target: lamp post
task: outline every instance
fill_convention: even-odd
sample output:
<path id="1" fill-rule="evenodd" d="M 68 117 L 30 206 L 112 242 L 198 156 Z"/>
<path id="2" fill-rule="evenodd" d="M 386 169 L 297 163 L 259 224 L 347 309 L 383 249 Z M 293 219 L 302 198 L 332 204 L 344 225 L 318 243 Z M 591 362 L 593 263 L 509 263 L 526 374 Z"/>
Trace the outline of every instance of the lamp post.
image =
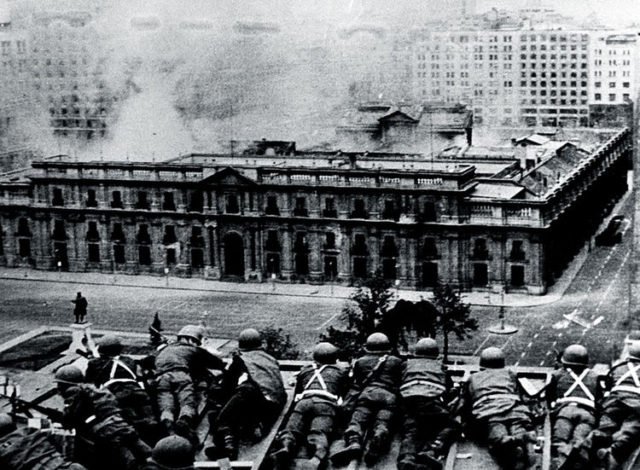
<path id="1" fill-rule="evenodd" d="M 275 260 L 273 256 L 272 255 L 269 259 L 270 276 L 272 284 L 272 292 L 275 292 L 275 282 L 276 278 L 275 265 Z"/>
<path id="2" fill-rule="evenodd" d="M 170 271 L 168 267 L 165 267 L 164 270 L 165 277 L 166 283 L 166 287 L 170 286 L 169 285 L 169 271 Z"/>

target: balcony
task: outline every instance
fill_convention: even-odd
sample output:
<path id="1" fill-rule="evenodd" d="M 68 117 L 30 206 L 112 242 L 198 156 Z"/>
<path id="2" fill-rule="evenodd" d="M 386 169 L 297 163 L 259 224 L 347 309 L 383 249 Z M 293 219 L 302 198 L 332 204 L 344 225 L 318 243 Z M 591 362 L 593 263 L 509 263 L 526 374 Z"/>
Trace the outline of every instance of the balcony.
<path id="1" fill-rule="evenodd" d="M 322 216 L 326 218 L 337 218 L 338 216 L 337 211 L 334 209 L 324 209 L 322 212 Z"/>
<path id="2" fill-rule="evenodd" d="M 297 217 L 308 217 L 308 211 L 306 208 L 302 208 L 296 207 L 293 211 L 293 215 Z"/>
<path id="3" fill-rule="evenodd" d="M 367 211 L 361 210 L 355 210 L 351 213 L 349 218 L 354 219 L 368 219 L 369 215 Z"/>

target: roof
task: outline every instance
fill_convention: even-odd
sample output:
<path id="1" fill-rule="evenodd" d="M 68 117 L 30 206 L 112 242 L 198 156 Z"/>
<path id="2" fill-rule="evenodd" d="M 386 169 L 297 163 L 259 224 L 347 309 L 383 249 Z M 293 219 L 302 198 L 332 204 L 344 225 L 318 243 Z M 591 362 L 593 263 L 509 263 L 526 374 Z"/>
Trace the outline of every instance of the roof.
<path id="1" fill-rule="evenodd" d="M 535 145 L 543 145 L 551 140 L 547 137 L 535 133 L 530 135 L 515 139 L 516 145 L 526 142 Z"/>
<path id="2" fill-rule="evenodd" d="M 509 182 L 480 182 L 475 187 L 471 195 L 473 197 L 477 197 L 497 199 L 513 199 L 522 194 L 526 190 L 520 185 Z"/>

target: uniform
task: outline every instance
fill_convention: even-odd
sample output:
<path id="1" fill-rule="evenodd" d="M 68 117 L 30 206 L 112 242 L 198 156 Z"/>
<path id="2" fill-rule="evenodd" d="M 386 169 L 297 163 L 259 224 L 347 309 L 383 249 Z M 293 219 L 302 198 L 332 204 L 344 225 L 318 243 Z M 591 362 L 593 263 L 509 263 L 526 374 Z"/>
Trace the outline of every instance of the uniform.
<path id="1" fill-rule="evenodd" d="M 70 301 L 75 304 L 74 311 L 75 323 L 83 323 L 85 317 L 87 313 L 88 302 L 85 297 L 82 296 L 78 291 L 76 299 Z"/>
<path id="2" fill-rule="evenodd" d="M 133 427 L 123 420 L 115 397 L 107 390 L 100 390 L 89 384 L 75 384 L 64 388 L 61 392 L 65 402 L 64 411 L 64 424 L 75 429 L 78 438 L 94 443 L 99 455 L 108 456 L 112 465 L 120 465 L 114 468 L 124 469 L 136 469 L 139 463 L 144 462 L 151 453 L 151 448 L 142 441 Z M 91 454 L 89 463 L 95 461 L 96 456 Z"/>
<path id="3" fill-rule="evenodd" d="M 403 417 L 401 445 L 398 458 L 398 469 L 413 468 L 415 460 L 423 460 L 432 461 L 442 458 L 447 449 L 457 437 L 459 433 L 459 426 L 447 408 L 444 397 L 451 386 L 451 381 L 446 374 L 446 368 L 436 358 L 420 357 L 407 359 L 403 367 L 400 389 L 400 403 Z"/>
<path id="4" fill-rule="evenodd" d="M 157 389 L 157 403 L 162 423 L 166 426 L 168 431 L 172 431 L 172 426 L 176 418 L 192 425 L 197 413 L 197 404 L 193 379 L 193 375 L 202 376 L 209 369 L 224 369 L 224 363 L 221 359 L 203 348 L 180 340 L 176 343 L 167 345 L 159 351 L 155 361 Z"/>
<path id="5" fill-rule="evenodd" d="M 330 440 L 338 410 L 339 403 L 346 390 L 348 371 L 342 367 L 335 364 L 319 364 L 315 362 L 311 365 L 305 366 L 298 374 L 295 393 L 295 405 L 284 430 L 279 434 L 278 439 L 287 450 L 288 457 L 292 454 L 305 436 L 308 444 L 313 453 L 312 457 L 319 463 L 324 462 L 327 456 Z"/>
<path id="6" fill-rule="evenodd" d="M 471 375 L 465 385 L 460 406 L 464 410 L 473 431 L 480 436 L 486 436 L 489 450 L 498 463 L 506 468 L 526 468 L 526 461 L 527 443 L 530 439 L 528 429 L 531 425 L 529 408 L 522 403 L 515 372 L 504 367 L 504 356 L 501 350 L 497 348 L 488 348 L 482 352 L 480 360 L 481 370 Z"/>
<path id="7" fill-rule="evenodd" d="M 607 388 L 610 389 L 610 393 L 603 403 L 599 425 L 596 431 L 592 432 L 591 440 L 595 449 L 601 448 L 606 451 L 598 454 L 601 458 L 610 455 L 616 462 L 623 462 L 637 446 L 640 439 L 640 359 L 632 355 L 627 360 L 621 361 L 613 365 L 607 378 Z"/>
<path id="8" fill-rule="evenodd" d="M 0 437 L 0 467 L 4 470 L 85 470 L 84 466 L 69 461 L 62 456 L 53 443 L 50 434 L 37 430 L 22 428 Z"/>
<path id="9" fill-rule="evenodd" d="M 403 361 L 399 358 L 390 354 L 391 347 L 388 337 L 381 333 L 374 333 L 367 338 L 364 355 L 355 361 L 351 372 L 352 384 L 348 395 L 355 404 L 350 420 L 344 435 L 346 447 L 330 456 L 335 465 L 345 464 L 350 460 L 360 458 L 362 451 L 361 447 L 366 432 L 370 430 L 364 457 L 365 461 L 368 465 L 374 464 L 387 449 L 391 439 L 391 421 L 396 411 L 398 392 L 402 371 Z"/>
<path id="10" fill-rule="evenodd" d="M 128 422 L 133 425 L 143 440 L 150 445 L 154 445 L 161 436 L 160 426 L 156 418 L 150 397 L 143 384 L 138 378 L 136 371 L 137 367 L 135 361 L 131 357 L 117 355 L 113 357 L 105 356 L 91 359 L 88 363 L 86 374 L 86 381 L 100 388 L 106 388 L 115 395 L 123 417 Z"/>

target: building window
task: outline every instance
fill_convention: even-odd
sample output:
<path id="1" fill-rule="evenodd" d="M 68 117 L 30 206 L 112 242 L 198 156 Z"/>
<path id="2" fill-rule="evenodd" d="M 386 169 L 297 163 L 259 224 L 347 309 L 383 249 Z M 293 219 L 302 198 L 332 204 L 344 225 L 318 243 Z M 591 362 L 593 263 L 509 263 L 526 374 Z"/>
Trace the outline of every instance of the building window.
<path id="1" fill-rule="evenodd" d="M 520 287 L 524 286 L 525 281 L 524 276 L 524 266 L 520 265 L 511 265 L 511 285 L 514 287 Z"/>
<path id="2" fill-rule="evenodd" d="M 473 265 L 473 285 L 476 287 L 485 287 L 488 283 L 488 269 L 487 264 L 481 263 L 477 263 Z"/>
<path id="3" fill-rule="evenodd" d="M 165 225 L 164 229 L 163 244 L 166 245 L 170 245 L 175 243 L 178 241 L 177 238 L 175 231 L 175 227 L 172 225 Z"/>
<path id="4" fill-rule="evenodd" d="M 294 215 L 295 216 L 302 217 L 306 217 L 308 216 L 308 212 L 306 206 L 306 198 L 304 197 L 297 197 L 295 202 Z"/>
<path id="5" fill-rule="evenodd" d="M 87 195 L 86 206 L 89 207 L 97 207 L 98 203 L 96 199 L 96 192 L 94 189 L 90 189 L 87 191 Z"/>
<path id="6" fill-rule="evenodd" d="M 489 259 L 489 253 L 487 248 L 486 239 L 482 238 L 475 239 L 474 244 L 472 255 L 473 259 Z"/>
<path id="7" fill-rule="evenodd" d="M 67 239 L 67 237 L 65 229 L 64 221 L 58 220 L 57 219 L 54 223 L 54 228 L 52 236 L 52 239 L 55 240 L 62 241 Z"/>
<path id="8" fill-rule="evenodd" d="M 428 201 L 424 203 L 423 219 L 425 222 L 429 222 L 436 221 L 437 217 L 435 205 L 436 204 L 432 201 Z"/>
<path id="9" fill-rule="evenodd" d="M 382 214 L 382 219 L 389 219 L 397 221 L 399 218 L 399 214 L 396 209 L 394 200 L 385 200 L 384 204 L 384 208 Z"/>
<path id="10" fill-rule="evenodd" d="M 18 238 L 19 256 L 20 256 L 24 258 L 27 258 L 31 256 L 30 242 L 31 240 L 27 238 L 20 238 L 19 240 Z"/>
<path id="11" fill-rule="evenodd" d="M 88 246 L 88 261 L 94 263 L 99 263 L 100 261 L 100 247 L 99 243 L 89 243 Z"/>
<path id="12" fill-rule="evenodd" d="M 27 218 L 22 217 L 18 221 L 18 229 L 16 235 L 22 237 L 31 237 L 31 234 L 29 226 L 29 222 Z"/>
<path id="13" fill-rule="evenodd" d="M 267 238 L 265 243 L 266 259 L 266 269 L 268 274 L 275 275 L 280 273 L 280 249 L 281 251 L 280 243 L 278 237 L 278 232 L 275 230 L 269 230 L 267 233 Z"/>
<path id="14" fill-rule="evenodd" d="M 306 232 L 297 232 L 294 247 L 295 267 L 295 271 L 297 275 L 307 275 L 309 271 L 308 260 L 308 255 L 309 251 L 306 239 Z"/>
<path id="15" fill-rule="evenodd" d="M 609 102 L 615 102 L 616 100 L 616 94 L 609 94 Z"/>
<path id="16" fill-rule="evenodd" d="M 190 197 L 189 212 L 202 212 L 204 205 L 204 195 L 202 191 L 198 190 L 190 192 Z"/>
<path id="17" fill-rule="evenodd" d="M 524 260 L 525 258 L 525 253 L 523 249 L 523 241 L 521 240 L 514 240 L 512 243 L 512 248 L 510 254 L 510 259 L 513 260 L 517 261 Z"/>
<path id="18" fill-rule="evenodd" d="M 385 279 L 396 279 L 397 275 L 397 270 L 396 268 L 398 252 L 394 236 L 385 236 L 383 242 L 381 251 L 382 265 L 382 274 Z"/>
<path id="19" fill-rule="evenodd" d="M 267 205 L 265 211 L 266 215 L 272 215 L 279 216 L 280 214 L 277 201 L 277 196 L 268 196 L 267 199 Z"/>
<path id="20" fill-rule="evenodd" d="M 125 246 L 121 244 L 114 244 L 113 246 L 114 262 L 117 264 L 123 264 L 126 262 L 125 253 Z"/>
<path id="21" fill-rule="evenodd" d="M 600 101 L 601 99 L 601 94 L 599 93 L 595 93 L 594 98 L 596 101 Z"/>
<path id="22" fill-rule="evenodd" d="M 120 223 L 114 223 L 113 230 L 111 236 L 111 240 L 115 242 L 121 243 L 125 243 L 126 242 L 125 235 L 123 231 L 122 224 Z"/>
<path id="23" fill-rule="evenodd" d="M 422 281 L 423 287 L 435 287 L 437 284 L 439 279 L 438 268 L 438 262 L 424 262 L 422 266 Z"/>
<path id="24" fill-rule="evenodd" d="M 226 198 L 226 213 L 230 213 L 233 214 L 238 213 L 240 212 L 237 195 L 233 194 L 228 194 Z"/>
<path id="25" fill-rule="evenodd" d="M 335 234 L 334 232 L 329 231 L 325 233 L 325 241 L 324 248 L 327 249 L 335 249 L 336 247 Z"/>
<path id="26" fill-rule="evenodd" d="M 88 224 L 87 236 L 87 240 L 91 242 L 95 242 L 100 240 L 100 235 L 98 231 L 97 224 L 98 223 L 94 221 L 90 221 Z"/>
<path id="27" fill-rule="evenodd" d="M 173 192 L 164 192 L 163 195 L 163 199 L 162 210 L 171 211 L 175 211 L 176 209 Z"/>
<path id="28" fill-rule="evenodd" d="M 144 210 L 148 210 L 149 208 L 148 193 L 145 191 L 138 191 L 137 196 L 137 200 L 135 208 L 138 209 Z"/>
<path id="29" fill-rule="evenodd" d="M 151 244 L 151 239 L 148 231 L 148 227 L 146 224 L 142 224 L 139 226 L 139 230 L 137 235 L 136 240 L 138 244 Z"/>
<path id="30" fill-rule="evenodd" d="M 364 234 L 356 234 L 354 240 L 351 251 L 353 264 L 353 276 L 357 278 L 364 278 L 368 277 L 368 270 L 367 261 L 368 251 Z"/>
<path id="31" fill-rule="evenodd" d="M 354 200 L 354 209 L 351 215 L 351 218 L 367 219 L 368 218 L 368 214 L 365 208 L 365 204 L 363 199 L 359 198 L 358 198 Z"/>
<path id="32" fill-rule="evenodd" d="M 53 188 L 53 192 L 52 205 L 55 206 L 64 206 L 63 193 L 61 188 Z"/>
<path id="33" fill-rule="evenodd" d="M 433 237 L 427 237 L 424 239 L 423 252 L 423 257 L 428 258 L 438 257 L 438 252 L 436 244 L 436 239 Z"/>
<path id="34" fill-rule="evenodd" d="M 324 256 L 324 276 L 330 280 L 334 280 L 338 274 L 337 263 L 337 256 Z"/>
<path id="35" fill-rule="evenodd" d="M 146 245 L 140 245 L 138 249 L 139 259 L 139 264 L 144 266 L 148 266 L 151 265 L 151 259 L 150 246 Z"/>
<path id="36" fill-rule="evenodd" d="M 120 191 L 113 191 L 112 193 L 111 208 L 123 208 L 123 205 Z"/>
<path id="37" fill-rule="evenodd" d="M 323 217 L 332 218 L 336 218 L 337 216 L 337 212 L 335 208 L 335 203 L 334 198 L 325 198 L 325 206 L 323 210 Z"/>
<path id="38" fill-rule="evenodd" d="M 176 252 L 175 248 L 169 248 L 167 249 L 166 250 L 166 255 L 165 257 L 167 266 L 172 266 L 176 264 Z"/>

